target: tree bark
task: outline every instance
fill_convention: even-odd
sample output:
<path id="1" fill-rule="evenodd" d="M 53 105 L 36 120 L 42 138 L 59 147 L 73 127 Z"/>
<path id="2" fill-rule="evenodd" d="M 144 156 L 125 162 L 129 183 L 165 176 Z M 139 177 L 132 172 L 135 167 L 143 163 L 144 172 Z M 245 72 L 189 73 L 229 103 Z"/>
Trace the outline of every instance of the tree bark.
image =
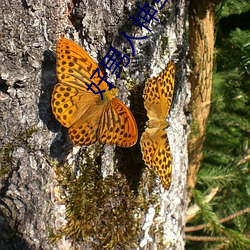
<path id="1" fill-rule="evenodd" d="M 138 6 L 144 7 L 144 1 L 125 0 L 113 1 L 66 1 L 0 0 L 0 56 L 1 60 L 0 71 L 0 145 L 1 149 L 0 162 L 1 196 L 0 249 L 101 249 L 105 248 L 114 249 L 184 249 L 185 205 L 186 193 L 187 147 L 188 127 L 184 110 L 188 105 L 190 91 L 187 82 L 187 55 L 188 47 L 186 26 L 187 4 L 184 0 L 169 2 L 160 10 L 160 5 L 151 0 L 148 4 L 159 11 L 157 15 L 158 21 L 152 21 L 149 26 L 152 32 L 142 29 L 128 18 L 138 16 Z M 142 92 L 145 80 L 153 75 L 157 75 L 165 66 L 171 57 L 176 63 L 176 82 L 174 98 L 169 118 L 170 126 L 167 130 L 173 157 L 173 167 L 172 182 L 169 192 L 161 187 L 159 180 L 142 162 L 139 144 L 129 149 L 97 144 L 89 147 L 73 147 L 68 138 L 66 129 L 61 127 L 51 112 L 51 94 L 57 81 L 55 65 L 55 44 L 62 34 L 78 43 L 94 58 L 100 61 L 111 46 L 130 57 L 130 65 L 124 69 L 123 77 L 114 83 L 119 89 L 119 98 L 131 107 L 138 124 L 139 136 L 143 132 L 146 119 L 146 113 L 143 108 Z M 121 36 L 121 32 L 134 37 L 149 36 L 142 40 L 132 40 L 136 51 L 133 58 L 128 40 Z M 114 75 L 108 74 L 110 82 L 115 80 Z"/>

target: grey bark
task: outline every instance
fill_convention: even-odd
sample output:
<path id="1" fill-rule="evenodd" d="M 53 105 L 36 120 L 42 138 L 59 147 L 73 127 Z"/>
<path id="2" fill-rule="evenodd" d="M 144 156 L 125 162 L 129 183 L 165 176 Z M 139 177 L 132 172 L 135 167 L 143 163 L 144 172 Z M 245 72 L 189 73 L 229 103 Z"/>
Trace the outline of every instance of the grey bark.
<path id="1" fill-rule="evenodd" d="M 187 18 L 187 2 L 183 0 L 176 0 L 171 3 L 167 3 L 157 16 L 160 21 L 152 21 L 149 27 L 152 31 L 140 30 L 139 26 L 133 25 L 129 17 L 135 17 L 138 13 L 137 6 L 143 6 L 145 1 L 127 0 L 109 1 L 66 1 L 0 0 L 0 110 L 0 181 L 0 249 L 102 249 L 92 236 L 92 242 L 76 241 L 65 237 L 53 244 L 48 240 L 52 230 L 60 230 L 65 223 L 65 206 L 57 196 L 58 183 L 54 166 L 59 162 L 66 162 L 76 168 L 76 160 L 85 162 L 81 152 L 86 152 L 85 147 L 72 150 L 72 145 L 67 138 L 67 131 L 59 125 L 52 114 L 50 103 L 52 90 L 57 81 L 55 66 L 55 44 L 62 33 L 81 45 L 92 57 L 98 60 L 102 59 L 111 45 L 130 56 L 131 62 L 124 70 L 126 77 L 132 84 L 131 96 L 127 89 L 125 81 L 117 80 L 115 84 L 119 87 L 120 98 L 128 105 L 130 95 L 132 111 L 137 118 L 136 105 L 143 102 L 141 94 L 146 78 L 158 74 L 172 57 L 176 63 L 176 82 L 174 98 L 169 118 L 170 126 L 167 130 L 173 157 L 173 171 L 170 191 L 163 190 L 158 179 L 139 188 L 139 183 L 152 179 L 152 173 L 142 165 L 136 170 L 137 163 L 133 163 L 139 181 L 128 180 L 137 187 L 136 192 L 156 197 L 142 214 L 138 235 L 135 235 L 137 246 L 124 248 L 118 246 L 114 249 L 184 249 L 185 241 L 184 237 L 186 202 L 187 141 L 188 127 L 185 112 L 189 99 L 189 86 L 187 82 L 187 55 L 188 51 L 186 26 Z M 117 175 L 117 169 L 123 170 L 123 159 L 127 156 L 132 158 L 141 158 L 138 144 L 136 151 L 129 151 L 109 146 L 103 146 L 99 152 L 103 178 L 109 175 Z M 121 36 L 121 32 L 138 37 L 149 35 L 145 40 L 133 41 L 137 56 L 132 57 L 130 44 Z M 141 134 L 146 119 L 144 114 L 143 123 L 138 115 L 138 127 Z M 158 10 L 160 5 L 152 1 L 146 1 L 150 5 Z M 87 152 L 96 152 L 94 146 Z M 162 49 L 166 39 L 168 46 Z M 126 173 L 129 179 L 134 173 Z M 115 78 L 109 74 L 111 82 Z"/>

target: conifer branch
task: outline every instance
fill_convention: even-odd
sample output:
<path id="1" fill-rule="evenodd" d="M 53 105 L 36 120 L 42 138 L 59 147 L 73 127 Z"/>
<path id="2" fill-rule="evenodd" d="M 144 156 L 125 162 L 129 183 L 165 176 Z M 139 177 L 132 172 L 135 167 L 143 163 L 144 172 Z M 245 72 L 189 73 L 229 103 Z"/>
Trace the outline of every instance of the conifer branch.
<path id="1" fill-rule="evenodd" d="M 225 237 L 218 237 L 202 236 L 196 236 L 186 235 L 186 239 L 189 240 L 196 241 L 211 242 L 221 241 L 225 241 L 228 239 Z"/>
<path id="2" fill-rule="evenodd" d="M 188 208 L 186 215 L 186 223 L 190 221 L 191 219 L 195 217 L 197 213 L 201 210 L 201 207 L 197 204 L 196 204 L 192 205 L 192 206 Z M 211 189 L 211 191 L 209 193 L 205 198 L 205 202 L 208 203 L 212 200 L 217 193 L 219 189 L 219 187 L 218 187 Z"/>
<path id="3" fill-rule="evenodd" d="M 223 223 L 227 221 L 231 220 L 237 217 L 246 213 L 250 212 L 250 207 L 246 208 L 242 210 L 232 214 L 232 215 L 222 218 L 224 219 L 219 220 L 219 223 Z M 210 227 L 210 223 L 205 223 L 207 224 L 204 224 L 192 227 L 186 227 L 185 232 L 190 232 L 197 231 Z"/>
<path id="4" fill-rule="evenodd" d="M 245 156 L 244 157 L 244 158 L 239 161 L 236 166 L 237 168 L 243 164 L 248 163 L 246 162 L 250 162 L 250 149 L 248 149 Z"/>

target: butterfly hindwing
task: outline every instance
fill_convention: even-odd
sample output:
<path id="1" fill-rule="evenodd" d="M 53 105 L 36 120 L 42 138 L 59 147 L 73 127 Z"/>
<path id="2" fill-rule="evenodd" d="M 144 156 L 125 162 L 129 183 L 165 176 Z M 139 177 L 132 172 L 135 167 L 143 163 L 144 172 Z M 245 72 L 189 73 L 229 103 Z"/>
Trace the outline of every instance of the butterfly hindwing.
<path id="1" fill-rule="evenodd" d="M 59 82 L 55 87 L 52 96 L 52 110 L 55 115 L 57 119 L 63 126 L 68 128 L 73 125 L 76 121 L 80 119 L 88 109 L 92 106 L 93 102 L 98 100 L 98 96 L 94 95 L 90 92 L 83 91 L 82 89 L 78 89 L 73 87 L 64 85 Z"/>
<path id="2" fill-rule="evenodd" d="M 115 142 L 116 145 L 123 147 L 130 147 L 134 145 L 137 141 L 138 137 L 137 132 L 137 128 L 135 120 L 130 110 L 117 98 L 113 98 L 110 103 L 106 107 L 105 111 L 101 118 L 99 134 L 100 142 L 108 144 L 112 144 Z"/>
<path id="3" fill-rule="evenodd" d="M 163 188 L 169 189 L 170 185 L 172 169 L 172 164 L 170 148 L 167 135 L 164 130 L 160 129 L 150 129 L 148 128 L 143 132 L 141 142 L 141 146 L 143 157 L 143 159 L 147 166 L 153 168 L 160 178 L 163 186 L 165 187 Z"/>

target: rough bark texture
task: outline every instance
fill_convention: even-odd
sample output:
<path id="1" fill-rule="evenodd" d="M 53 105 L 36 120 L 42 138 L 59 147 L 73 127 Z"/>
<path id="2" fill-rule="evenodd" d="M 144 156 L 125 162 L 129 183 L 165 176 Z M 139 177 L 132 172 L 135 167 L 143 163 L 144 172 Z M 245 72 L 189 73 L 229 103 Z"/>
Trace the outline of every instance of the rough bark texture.
<path id="1" fill-rule="evenodd" d="M 189 18 L 190 34 L 189 38 L 190 50 L 190 55 L 191 73 L 189 79 L 190 79 L 192 96 L 190 103 L 190 108 L 192 123 L 191 133 L 189 137 L 188 145 L 189 157 L 189 162 L 187 186 L 190 191 L 196 185 L 196 177 L 199 170 L 202 157 L 202 152 L 204 140 L 207 119 L 209 114 L 211 101 L 213 69 L 214 51 L 214 27 L 215 9 L 216 5 L 215 1 L 207 0 L 199 3 L 195 0 L 191 0 L 189 8 Z M 191 193 L 187 194 L 190 200 Z"/>
<path id="2" fill-rule="evenodd" d="M 0 104 L 0 145 L 1 149 L 0 162 L 1 195 L 0 212 L 0 249 L 102 249 L 107 246 L 111 249 L 184 249 L 185 206 L 186 194 L 187 146 L 188 127 L 184 111 L 187 106 L 190 92 L 187 82 L 187 42 L 186 29 L 187 3 L 183 0 L 170 2 L 156 15 L 160 22 L 152 21 L 150 25 L 151 33 L 134 25 L 129 18 L 138 14 L 137 6 L 143 6 L 145 1 L 126 0 L 112 1 L 66 1 L 0 0 L 0 6 Z M 150 76 L 158 74 L 171 57 L 176 61 L 176 78 L 175 95 L 169 118 L 170 125 L 168 132 L 173 158 L 173 176 L 170 191 L 163 190 L 157 178 L 142 163 L 139 144 L 130 149 L 117 149 L 111 146 L 103 146 L 99 144 L 90 147 L 74 148 L 67 138 L 67 131 L 59 125 L 52 114 L 50 103 L 52 90 L 57 81 L 55 66 L 55 43 L 62 33 L 83 46 L 94 59 L 102 59 L 111 45 L 129 56 L 132 62 L 125 69 L 126 81 L 118 80 L 114 83 L 118 86 L 121 99 L 127 104 L 130 91 L 130 105 L 138 123 L 139 135 L 143 132 L 146 116 L 139 113 L 143 110 L 142 92 L 145 79 Z M 91 195 L 93 200 L 85 205 L 90 207 L 94 199 L 102 211 L 95 219 L 90 210 L 83 210 L 84 215 L 92 214 L 89 220 L 76 220 L 71 206 L 75 201 L 71 195 L 76 191 L 69 184 L 73 175 L 78 176 L 72 183 L 78 183 L 80 165 L 86 163 L 90 168 L 83 177 L 89 174 L 91 179 L 92 169 L 102 170 L 96 183 L 113 183 L 111 187 L 102 186 Z M 129 43 L 121 36 L 121 32 L 138 37 L 148 35 L 148 39 L 133 41 L 137 56 L 132 57 Z M 79 221 L 83 224 L 80 235 L 70 231 Z M 93 228 L 86 234 L 85 222 L 93 219 Z M 97 197 L 102 189 L 110 193 L 108 197 Z M 153 1 L 146 2 L 158 10 L 160 5 Z M 86 190 L 76 190 L 84 197 L 88 190 L 85 185 Z M 116 206 L 124 208 L 113 216 Z M 58 233 L 55 243 L 48 239 Z M 73 226 L 66 223 L 73 217 L 75 222 Z M 101 238 L 99 229 L 106 236 L 105 240 Z M 110 228 L 110 234 L 105 234 L 105 228 Z M 113 214 L 108 218 L 104 211 Z M 130 215 L 128 222 L 124 215 Z M 109 80 L 115 79 L 114 75 Z"/>

